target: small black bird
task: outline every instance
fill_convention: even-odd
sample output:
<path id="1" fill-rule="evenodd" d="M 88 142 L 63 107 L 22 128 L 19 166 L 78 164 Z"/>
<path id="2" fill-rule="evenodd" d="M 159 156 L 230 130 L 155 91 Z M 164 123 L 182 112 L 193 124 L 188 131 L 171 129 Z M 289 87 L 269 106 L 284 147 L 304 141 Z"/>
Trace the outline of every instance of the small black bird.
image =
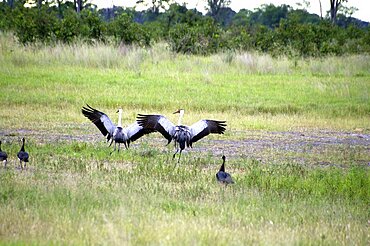
<path id="1" fill-rule="evenodd" d="M 2 143 L 0 140 L 0 161 L 3 161 L 4 163 L 4 165 L 5 169 L 7 165 L 7 154 L 6 152 L 1 150 L 1 143 Z"/>
<path id="2" fill-rule="evenodd" d="M 223 162 L 218 173 L 216 175 L 217 181 L 219 181 L 219 182 L 227 185 L 228 184 L 233 184 L 234 182 L 230 174 L 226 172 L 225 171 L 225 166 L 224 168 L 225 162 L 226 157 L 224 155 L 222 156 Z"/>
<path id="3" fill-rule="evenodd" d="M 25 143 L 25 138 L 22 138 L 22 146 L 20 150 L 17 155 L 17 156 L 20 161 L 20 166 L 23 171 L 22 161 L 23 162 L 25 162 L 24 167 L 25 169 L 26 167 L 26 162 L 29 162 L 29 154 L 26 152 L 24 147 Z"/>

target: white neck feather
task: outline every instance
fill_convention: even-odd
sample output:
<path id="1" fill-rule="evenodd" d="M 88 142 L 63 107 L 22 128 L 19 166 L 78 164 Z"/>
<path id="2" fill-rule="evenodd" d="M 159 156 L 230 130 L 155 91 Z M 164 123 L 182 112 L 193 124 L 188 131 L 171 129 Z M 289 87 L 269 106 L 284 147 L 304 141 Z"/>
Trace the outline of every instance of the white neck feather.
<path id="1" fill-rule="evenodd" d="M 119 114 L 118 119 L 118 123 L 117 127 L 122 127 L 122 109 L 119 109 L 118 112 Z"/>
<path id="2" fill-rule="evenodd" d="M 179 114 L 178 125 L 181 125 L 183 116 L 184 116 L 184 110 L 180 110 Z"/>

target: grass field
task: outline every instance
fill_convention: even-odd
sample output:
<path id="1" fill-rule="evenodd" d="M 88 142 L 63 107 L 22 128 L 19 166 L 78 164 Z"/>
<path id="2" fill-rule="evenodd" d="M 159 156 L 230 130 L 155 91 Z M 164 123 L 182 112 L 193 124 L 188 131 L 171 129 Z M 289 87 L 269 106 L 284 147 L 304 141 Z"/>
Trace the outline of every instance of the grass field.
<path id="1" fill-rule="evenodd" d="M 124 46 L 117 48 L 100 44 L 89 46 L 82 44 L 72 46 L 58 45 L 54 47 L 37 46 L 19 47 L 10 35 L 0 34 L 0 138 L 3 142 L 2 147 L 10 155 L 9 169 L 0 168 L 0 244 L 21 245 L 25 244 L 118 245 L 209 245 L 368 245 L 370 220 L 370 179 L 369 175 L 370 149 L 370 56 L 331 57 L 323 59 L 305 59 L 293 61 L 283 58 L 274 59 L 265 55 L 229 53 L 205 57 L 173 55 L 161 44 L 147 50 Z M 127 125 L 135 120 L 137 113 L 161 113 L 176 123 L 177 117 L 171 113 L 180 107 L 185 109 L 184 124 L 191 124 L 202 118 L 226 120 L 228 125 L 226 134 L 207 137 L 185 153 L 179 166 L 172 160 L 173 146 L 165 147 L 166 142 L 158 133 L 144 137 L 133 143 L 130 149 L 109 155 L 110 151 L 97 129 L 81 113 L 81 108 L 87 103 L 105 112 L 116 122 L 116 108 L 123 107 L 123 124 Z M 216 183 L 215 174 L 219 169 L 222 153 L 227 156 L 226 168 L 235 179 L 236 185 L 224 187 Z M 24 171 L 17 169 L 16 155 L 23 135 L 31 158 L 28 169 Z"/>

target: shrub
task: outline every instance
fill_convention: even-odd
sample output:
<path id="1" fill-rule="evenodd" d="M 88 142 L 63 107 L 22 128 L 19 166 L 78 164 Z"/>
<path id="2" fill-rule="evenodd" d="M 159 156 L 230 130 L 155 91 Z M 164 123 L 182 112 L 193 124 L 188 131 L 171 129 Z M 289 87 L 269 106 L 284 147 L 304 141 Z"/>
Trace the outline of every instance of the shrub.
<path id="1" fill-rule="evenodd" d="M 199 25 L 191 26 L 186 23 L 177 24 L 169 30 L 168 41 L 171 50 L 177 53 L 198 54 L 206 55 L 220 51 L 223 47 L 227 47 L 226 43 L 222 41 L 221 37 L 222 31 L 220 27 L 211 19 L 207 19 L 207 20 L 198 24 Z"/>
<path id="2" fill-rule="evenodd" d="M 89 40 L 97 40 L 102 41 L 105 39 L 105 35 L 106 29 L 105 24 L 97 12 L 89 10 L 90 9 L 85 9 L 80 13 L 81 23 L 82 23 L 81 30 L 82 36 L 88 39 Z"/>
<path id="3" fill-rule="evenodd" d="M 150 45 L 151 38 L 148 33 L 142 25 L 137 23 L 133 22 L 133 18 L 126 13 L 122 13 L 109 24 L 109 34 L 113 36 L 117 43 L 134 44 L 132 43 L 138 44 L 142 46 L 146 46 Z"/>
<path id="4" fill-rule="evenodd" d="M 65 13 L 64 18 L 58 23 L 58 27 L 56 31 L 56 39 L 65 43 L 71 43 L 75 38 L 79 36 L 80 33 L 81 23 L 80 19 L 75 11 L 67 11 L 67 13 Z"/>
<path id="5" fill-rule="evenodd" d="M 23 44 L 31 42 L 38 41 L 45 43 L 49 43 L 51 41 L 56 39 L 54 33 L 57 23 L 57 19 L 55 15 L 49 10 L 47 6 L 44 6 L 40 8 L 19 8 L 13 13 L 16 15 L 15 28 L 16 28 L 15 32 L 18 39 Z"/>

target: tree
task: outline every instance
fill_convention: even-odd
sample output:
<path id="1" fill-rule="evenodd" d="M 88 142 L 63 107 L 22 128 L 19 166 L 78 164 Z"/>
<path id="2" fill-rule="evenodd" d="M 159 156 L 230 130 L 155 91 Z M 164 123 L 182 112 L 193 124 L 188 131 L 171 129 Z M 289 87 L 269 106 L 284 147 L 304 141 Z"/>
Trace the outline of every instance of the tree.
<path id="1" fill-rule="evenodd" d="M 245 9 L 241 9 L 233 18 L 232 20 L 232 24 L 238 26 L 245 26 L 250 23 L 251 16 L 253 12 L 249 10 Z"/>
<path id="2" fill-rule="evenodd" d="M 165 6 L 170 4 L 173 1 L 171 0 L 137 0 L 136 3 L 137 4 L 143 4 L 145 6 L 150 6 L 150 11 L 153 13 L 158 14 L 160 10 L 161 9 L 165 9 Z"/>
<path id="3" fill-rule="evenodd" d="M 217 16 L 221 9 L 228 6 L 231 2 L 231 0 L 207 0 L 207 5 L 208 5 L 207 9 L 210 16 L 214 18 L 215 17 Z"/>
<path id="4" fill-rule="evenodd" d="M 284 4 L 280 6 L 276 6 L 272 4 L 264 4 L 259 8 L 258 8 L 251 14 L 250 19 L 250 24 L 254 25 L 257 24 L 261 24 L 270 28 L 273 28 L 278 27 L 281 19 L 286 19 L 288 15 L 292 10 L 292 8 L 288 5 Z"/>
<path id="5" fill-rule="evenodd" d="M 344 2 L 348 2 L 348 0 L 330 0 L 330 18 L 333 24 L 336 24 L 337 20 L 337 14 L 340 7 Z"/>

